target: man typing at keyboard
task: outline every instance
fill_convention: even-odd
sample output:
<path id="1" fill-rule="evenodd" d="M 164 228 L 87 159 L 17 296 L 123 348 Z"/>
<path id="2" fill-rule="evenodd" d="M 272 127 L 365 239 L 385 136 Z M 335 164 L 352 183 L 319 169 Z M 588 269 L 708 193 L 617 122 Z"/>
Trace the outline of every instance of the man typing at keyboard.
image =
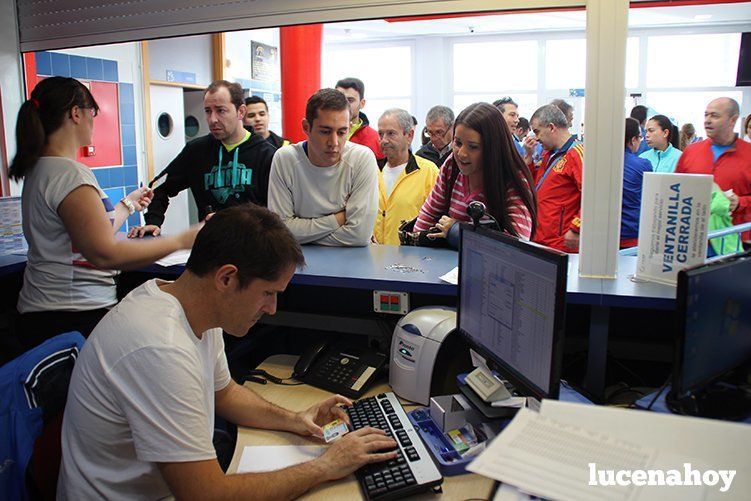
<path id="1" fill-rule="evenodd" d="M 322 436 L 322 425 L 336 419 L 350 420 L 339 405 L 352 405 L 348 399 L 336 395 L 302 412 L 293 413 L 268 402 L 230 379 L 223 347 L 222 330 L 241 337 L 264 314 L 275 314 L 277 293 L 283 292 L 298 266 L 305 264 L 301 249 L 280 218 L 263 208 L 242 204 L 216 214 L 198 234 L 185 273 L 173 282 L 152 280 L 135 289 L 103 318 L 87 341 L 76 364 L 69 389 L 62 434 L 63 458 L 58 485 L 58 499 L 160 499 L 172 496 L 179 499 L 286 499 L 298 496 L 317 484 L 346 476 L 367 464 L 395 459 L 397 443 L 379 429 L 365 427 L 344 435 L 316 460 L 274 472 L 224 476 L 212 443 L 214 413 L 241 426 L 287 431 L 310 436 Z"/>

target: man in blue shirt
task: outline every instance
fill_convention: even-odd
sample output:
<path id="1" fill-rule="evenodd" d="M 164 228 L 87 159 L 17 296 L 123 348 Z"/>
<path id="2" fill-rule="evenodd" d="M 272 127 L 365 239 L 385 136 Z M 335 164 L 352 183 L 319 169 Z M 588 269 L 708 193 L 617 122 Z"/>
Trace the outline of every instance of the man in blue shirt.
<path id="1" fill-rule="evenodd" d="M 633 118 L 626 118 L 623 182 L 622 208 L 620 240 L 620 248 L 635 247 L 638 243 L 638 239 L 643 178 L 645 172 L 652 172 L 652 164 L 647 160 L 636 156 L 641 140 L 641 135 L 638 121 Z"/>
<path id="2" fill-rule="evenodd" d="M 518 105 L 509 97 L 504 97 L 493 102 L 495 103 L 492 104 L 500 110 L 509 129 L 513 137 L 516 148 L 522 158 L 526 155 L 523 147 L 520 142 L 520 138 L 516 136 L 516 131 L 519 120 Z"/>
<path id="3" fill-rule="evenodd" d="M 638 105 L 633 107 L 630 113 L 630 117 L 636 119 L 639 125 L 641 138 L 645 137 L 646 134 L 645 127 L 648 111 L 647 107 L 642 105 Z M 636 150 L 636 155 L 640 155 L 649 149 L 649 147 L 645 140 L 640 139 L 639 147 L 637 151 Z"/>

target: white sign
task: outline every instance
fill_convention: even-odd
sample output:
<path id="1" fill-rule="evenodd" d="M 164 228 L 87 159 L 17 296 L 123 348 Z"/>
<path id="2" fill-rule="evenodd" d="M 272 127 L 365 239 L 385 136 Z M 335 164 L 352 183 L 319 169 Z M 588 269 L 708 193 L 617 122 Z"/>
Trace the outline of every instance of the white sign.
<path id="1" fill-rule="evenodd" d="M 713 177 L 709 175 L 646 173 L 643 183 L 639 235 L 638 257 L 636 278 L 672 285 L 676 284 L 678 270 L 705 262 L 708 245 L 707 234 Z"/>

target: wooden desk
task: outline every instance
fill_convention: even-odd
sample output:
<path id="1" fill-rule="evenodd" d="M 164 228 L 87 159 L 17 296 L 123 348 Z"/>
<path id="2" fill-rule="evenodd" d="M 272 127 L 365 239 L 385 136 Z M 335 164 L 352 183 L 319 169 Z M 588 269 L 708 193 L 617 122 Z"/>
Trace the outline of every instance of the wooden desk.
<path id="1" fill-rule="evenodd" d="M 294 386 L 283 386 L 271 384 L 263 385 L 255 383 L 245 383 L 264 398 L 271 402 L 291 410 L 302 410 L 330 396 L 329 392 L 306 385 Z M 442 495 L 426 494 L 414 497 L 414 499 L 454 500 L 477 499 L 489 499 L 493 481 L 475 474 L 467 474 L 444 478 Z M 275 432 L 240 427 L 237 445 L 228 473 L 236 472 L 244 447 L 250 445 L 319 445 L 320 441 L 285 432 Z M 308 492 L 303 498 L 308 499 L 319 499 L 329 501 L 359 499 L 363 498 L 359 485 L 355 477 L 352 475 L 338 481 L 324 484 Z M 267 359 L 259 368 L 279 377 L 288 377 L 298 357 L 287 355 L 275 355 Z M 384 383 L 372 388 L 365 396 L 372 396 L 391 389 Z"/>

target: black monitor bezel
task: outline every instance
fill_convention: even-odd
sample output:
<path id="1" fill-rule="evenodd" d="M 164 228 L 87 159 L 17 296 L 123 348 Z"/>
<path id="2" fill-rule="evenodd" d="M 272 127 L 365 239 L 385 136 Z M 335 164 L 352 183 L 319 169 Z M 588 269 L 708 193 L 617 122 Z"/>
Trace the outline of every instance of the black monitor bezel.
<path id="1" fill-rule="evenodd" d="M 457 301 L 457 331 L 474 350 L 487 359 L 492 361 L 503 377 L 513 384 L 517 390 L 526 396 L 531 396 L 540 400 L 544 398 L 555 399 L 559 397 L 564 344 L 565 322 L 565 313 L 568 264 L 568 254 L 530 242 L 522 241 L 514 237 L 492 230 L 481 227 L 475 228 L 468 224 L 462 222 L 460 234 L 459 261 L 459 275 Z M 472 337 L 463 329 L 460 322 L 461 314 L 461 297 L 463 245 L 465 231 L 474 232 L 501 242 L 543 259 L 557 266 L 555 293 L 556 298 L 554 310 L 553 343 L 551 353 L 551 366 L 549 388 L 547 392 L 522 375 L 488 350 L 473 341 Z"/>
<path id="2" fill-rule="evenodd" d="M 671 398 L 682 399 L 704 389 L 716 381 L 720 380 L 729 373 L 738 368 L 738 365 L 726 368 L 721 372 L 687 387 L 684 387 L 682 379 L 684 367 L 684 355 L 686 340 L 688 301 L 688 284 L 690 279 L 703 274 L 711 272 L 724 267 L 733 265 L 740 261 L 751 260 L 751 250 L 742 253 L 733 255 L 708 263 L 698 265 L 680 270 L 677 277 L 676 300 L 677 329 L 674 344 L 672 382 L 670 394 Z"/>

